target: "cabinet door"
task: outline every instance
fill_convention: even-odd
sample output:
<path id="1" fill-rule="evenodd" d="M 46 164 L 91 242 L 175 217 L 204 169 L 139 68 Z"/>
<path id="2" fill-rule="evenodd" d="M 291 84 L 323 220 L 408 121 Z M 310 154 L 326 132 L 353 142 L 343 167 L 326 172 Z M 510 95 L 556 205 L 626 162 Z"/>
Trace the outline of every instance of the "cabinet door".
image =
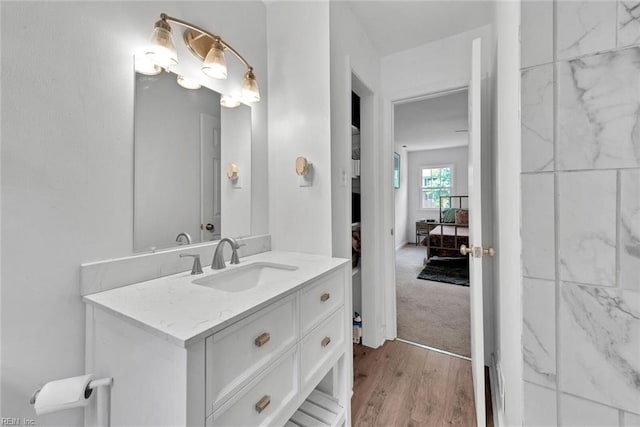
<path id="1" fill-rule="evenodd" d="M 302 388 L 317 383 L 328 370 L 330 365 L 334 364 L 340 355 L 344 354 L 345 341 L 344 307 L 340 307 L 330 318 L 308 334 L 302 341 L 301 350 L 301 368 Z"/>
<path id="2" fill-rule="evenodd" d="M 302 336 L 310 330 L 318 324 L 332 312 L 344 303 L 344 292 L 343 271 L 341 270 L 320 279 L 316 282 L 302 289 L 300 298 L 301 316 L 301 324 Z"/>
<path id="3" fill-rule="evenodd" d="M 264 426 L 271 425 L 286 409 L 298 392 L 298 351 L 294 348 L 266 370 L 254 381 L 250 383 L 218 410 L 206 419 L 206 426 Z"/>
<path id="4" fill-rule="evenodd" d="M 206 392 L 207 414 L 211 414 L 215 410 L 234 393 L 254 377 L 256 373 L 280 356 L 298 341 L 296 294 L 279 301 L 207 338 L 206 345 Z"/>

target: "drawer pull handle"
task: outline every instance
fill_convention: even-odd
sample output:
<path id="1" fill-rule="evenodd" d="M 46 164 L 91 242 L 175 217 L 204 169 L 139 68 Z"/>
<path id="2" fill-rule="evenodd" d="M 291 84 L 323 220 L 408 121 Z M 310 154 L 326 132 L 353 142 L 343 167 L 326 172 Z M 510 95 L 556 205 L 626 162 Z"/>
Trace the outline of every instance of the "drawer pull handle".
<path id="1" fill-rule="evenodd" d="M 320 298 L 321 302 L 325 302 L 330 299 L 330 293 L 323 293 Z"/>
<path id="2" fill-rule="evenodd" d="M 268 332 L 264 332 L 266 333 L 263 333 L 257 337 L 256 337 L 254 342 L 257 347 L 260 347 L 267 343 L 270 339 L 270 335 Z"/>
<path id="3" fill-rule="evenodd" d="M 265 395 L 256 403 L 255 408 L 258 413 L 260 413 L 266 409 L 269 405 L 271 401 L 269 395 Z"/>
<path id="4" fill-rule="evenodd" d="M 327 347 L 331 341 L 330 337 L 325 337 L 321 342 L 322 347 Z"/>

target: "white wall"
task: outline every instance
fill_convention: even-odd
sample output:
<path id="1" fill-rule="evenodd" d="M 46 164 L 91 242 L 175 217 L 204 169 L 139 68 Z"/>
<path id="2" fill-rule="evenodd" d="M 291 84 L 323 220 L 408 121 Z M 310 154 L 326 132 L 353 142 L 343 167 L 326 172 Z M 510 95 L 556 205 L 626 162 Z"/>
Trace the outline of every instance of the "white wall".
<path id="1" fill-rule="evenodd" d="M 369 39 L 346 2 L 330 2 L 331 52 L 331 117 L 332 205 L 333 255 L 351 258 L 351 189 L 349 179 L 346 183 L 341 179 L 344 171 L 349 177 L 351 153 L 351 105 L 352 73 L 372 91 L 377 90 L 379 85 L 379 58 Z M 371 150 L 372 141 L 367 141 L 365 146 L 361 146 L 361 150 Z"/>
<path id="2" fill-rule="evenodd" d="M 351 90 L 360 95 L 361 107 L 361 228 L 362 233 L 361 280 L 356 280 L 353 285 L 366 284 L 366 289 L 354 289 L 354 298 L 361 298 L 361 312 L 363 316 L 363 344 L 377 348 L 384 340 L 384 291 L 381 272 L 389 258 L 384 258 L 381 241 L 389 236 L 379 231 L 383 229 L 381 186 L 390 182 L 381 171 L 383 158 L 380 148 L 381 130 L 378 118 L 380 114 L 380 68 L 379 57 L 371 42 L 346 2 L 330 2 L 331 26 L 331 126 L 332 216 L 333 256 L 351 258 L 351 190 L 350 179 L 345 183 L 342 178 L 345 173 L 349 176 L 351 154 L 350 150 L 351 130 Z"/>
<path id="3" fill-rule="evenodd" d="M 464 33 L 381 58 L 381 84 L 384 96 L 388 101 L 384 108 L 382 122 L 385 127 L 386 146 L 389 154 L 392 150 L 392 102 L 411 99 L 467 86 L 470 80 L 471 58 L 471 41 L 476 38 L 482 38 L 482 71 L 484 76 L 491 76 L 493 72 L 494 40 L 491 26 L 484 26 Z M 483 245 L 490 247 L 493 243 L 492 207 L 493 203 L 493 177 L 491 160 L 492 142 L 489 138 L 491 125 L 489 107 L 491 103 L 489 86 L 491 81 L 486 78 L 483 82 L 483 95 L 484 99 L 482 112 L 483 140 L 483 198 L 487 201 L 483 205 Z M 484 327 L 485 343 L 485 364 L 490 364 L 494 333 L 493 318 L 493 268 L 489 261 L 485 261 L 483 271 L 485 288 L 484 303 L 485 323 Z M 393 283 L 394 271 L 384 270 L 384 283 Z M 386 324 L 395 324 L 395 314 L 389 309 L 386 314 Z M 391 307 L 390 301 L 394 301 L 394 290 L 388 285 L 387 307 Z M 390 195 L 389 210 L 393 205 L 393 195 L 390 190 L 382 189 Z"/>
<path id="4" fill-rule="evenodd" d="M 273 250 L 288 250 L 327 255 L 332 254 L 331 237 L 330 79 L 329 74 L 329 2 L 275 2 L 267 4 L 267 17 L 269 56 L 269 119 L 269 213 Z M 295 172 L 295 159 L 299 156 L 305 156 L 313 166 L 313 186 L 299 187 L 299 179 Z"/>
<path id="5" fill-rule="evenodd" d="M 493 116 L 494 124 L 492 138 L 496 141 L 494 155 L 496 192 L 495 203 L 495 248 L 497 252 L 495 259 L 495 348 L 496 362 L 500 364 L 504 397 L 504 406 L 502 400 L 497 402 L 498 410 L 494 417 L 502 425 L 523 425 L 522 361 L 522 317 L 520 263 L 522 248 L 520 233 L 520 145 L 519 28 L 520 2 L 497 2 L 495 7 L 496 39 L 496 69 L 493 88 L 494 92 Z M 549 412 L 553 409 L 545 404 L 544 411 Z M 495 380 L 493 386 L 498 389 Z"/>
<path id="6" fill-rule="evenodd" d="M 407 223 L 404 231 L 407 241 L 411 242 L 415 242 L 415 222 L 422 218 L 439 220 L 440 209 L 422 209 L 420 204 L 421 172 L 423 167 L 432 167 L 452 165 L 452 183 L 453 187 L 452 191 L 452 195 L 468 195 L 468 146 L 445 149 L 431 150 L 410 152 L 408 158 L 408 182 L 407 186 L 408 194 L 408 198 Z"/>
<path id="7" fill-rule="evenodd" d="M 251 234 L 250 226 L 253 205 L 252 200 L 253 193 L 252 189 L 254 184 L 253 176 L 255 172 L 252 167 L 256 162 L 261 166 L 265 160 L 259 158 L 253 159 L 251 154 L 252 136 L 251 128 L 245 125 L 251 121 L 251 110 L 244 105 L 234 108 L 221 108 L 221 140 L 223 141 L 221 149 L 221 169 L 223 175 L 221 181 L 221 229 L 222 237 L 226 236 L 241 237 Z M 229 180 L 226 175 L 226 168 L 231 162 L 238 166 L 239 176 L 236 181 Z M 254 215 L 264 216 L 263 212 L 255 212 Z M 265 175 L 259 175 L 263 180 Z M 266 206 L 262 205 L 262 210 Z"/>
<path id="8" fill-rule="evenodd" d="M 485 26 L 458 35 L 436 41 L 414 48 L 383 57 L 381 61 L 381 76 L 384 93 L 392 100 L 407 99 L 444 90 L 468 85 L 471 62 L 470 47 L 472 39 L 480 37 L 487 43 L 492 39 L 491 26 Z M 491 72 L 491 55 L 488 49 L 483 49 L 483 72 Z"/>
<path id="9" fill-rule="evenodd" d="M 2 211 L 2 349 L 1 360 L 3 417 L 36 417 L 28 400 L 35 389 L 45 381 L 84 373 L 84 307 L 80 299 L 79 265 L 84 262 L 131 254 L 132 239 L 133 167 L 133 52 L 147 43 L 154 23 L 161 11 L 171 14 L 220 33 L 245 55 L 255 67 L 264 100 L 253 109 L 253 154 L 262 173 L 256 174 L 253 189 L 264 199 L 254 204 L 254 232 L 266 232 L 266 130 L 267 86 L 265 7 L 261 2 L 167 2 L 160 5 L 150 2 L 54 2 L 2 2 Z M 41 425 L 82 426 L 82 410 L 41 416 L 35 423 Z M 185 65 L 190 61 L 183 55 Z"/>

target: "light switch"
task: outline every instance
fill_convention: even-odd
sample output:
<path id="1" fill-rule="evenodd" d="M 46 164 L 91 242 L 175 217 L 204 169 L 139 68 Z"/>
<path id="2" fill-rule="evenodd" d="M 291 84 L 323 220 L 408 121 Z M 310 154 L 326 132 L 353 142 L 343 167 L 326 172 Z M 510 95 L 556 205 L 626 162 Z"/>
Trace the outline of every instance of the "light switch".
<path id="1" fill-rule="evenodd" d="M 232 180 L 231 179 L 232 188 L 237 189 L 241 189 L 242 187 L 242 177 L 240 176 L 239 175 L 236 179 Z"/>
<path id="2" fill-rule="evenodd" d="M 299 183 L 299 187 L 308 187 L 312 186 L 312 179 L 311 174 L 306 174 L 308 175 L 299 175 L 298 177 Z"/>

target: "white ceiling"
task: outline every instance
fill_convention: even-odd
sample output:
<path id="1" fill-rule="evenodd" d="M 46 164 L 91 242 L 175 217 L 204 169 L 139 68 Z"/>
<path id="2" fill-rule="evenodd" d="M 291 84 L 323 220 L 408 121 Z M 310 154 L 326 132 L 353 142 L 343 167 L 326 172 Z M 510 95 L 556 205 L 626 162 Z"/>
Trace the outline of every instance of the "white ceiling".
<path id="1" fill-rule="evenodd" d="M 468 142 L 468 132 L 455 132 L 462 130 L 468 130 L 467 111 L 467 90 L 434 98 L 395 105 L 394 114 L 394 141 L 397 147 L 406 146 L 406 151 L 415 151 L 444 148 L 459 146 L 466 146 Z"/>
<path id="2" fill-rule="evenodd" d="M 434 0 L 411 1 L 401 0 L 383 0 L 379 1 L 371 0 L 348 0 L 349 5 L 381 56 L 387 55 L 415 47 L 492 23 L 493 11 L 492 1 Z"/>

